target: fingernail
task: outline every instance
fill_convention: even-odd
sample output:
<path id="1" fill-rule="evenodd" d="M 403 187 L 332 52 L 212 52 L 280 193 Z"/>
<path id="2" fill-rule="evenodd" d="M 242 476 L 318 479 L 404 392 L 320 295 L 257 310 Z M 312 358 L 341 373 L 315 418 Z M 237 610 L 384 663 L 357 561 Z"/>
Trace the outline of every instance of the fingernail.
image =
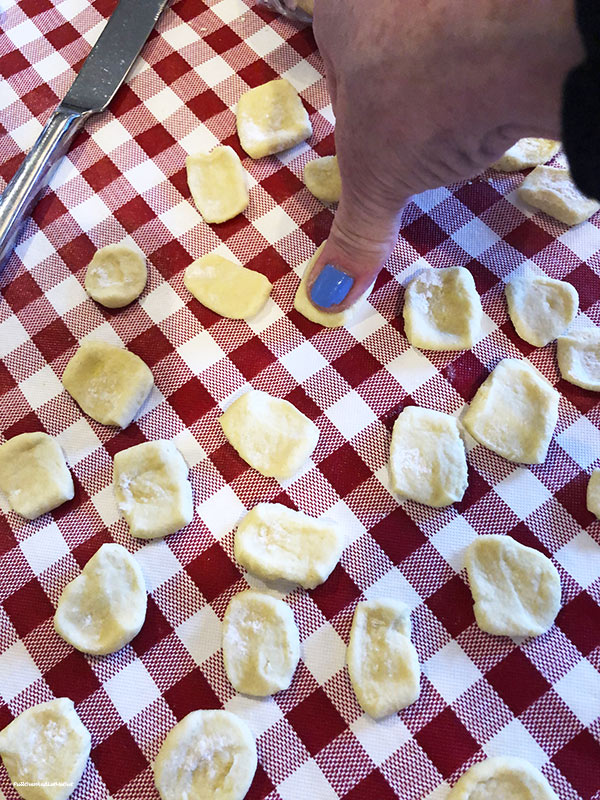
<path id="1" fill-rule="evenodd" d="M 322 270 L 311 288 L 311 298 L 314 303 L 324 308 L 328 308 L 343 301 L 348 294 L 355 280 L 350 276 L 329 263 Z"/>

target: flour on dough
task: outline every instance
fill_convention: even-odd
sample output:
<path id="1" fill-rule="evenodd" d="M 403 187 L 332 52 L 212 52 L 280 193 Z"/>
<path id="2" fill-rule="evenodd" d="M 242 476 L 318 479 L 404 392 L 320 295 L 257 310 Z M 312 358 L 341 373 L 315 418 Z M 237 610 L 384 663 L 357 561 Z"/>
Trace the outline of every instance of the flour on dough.
<path id="1" fill-rule="evenodd" d="M 142 359 L 123 348 L 100 341 L 87 340 L 82 342 L 78 350 L 69 362 L 63 374 L 62 383 L 67 391 L 87 415 L 101 424 L 126 428 L 140 409 L 150 392 L 154 384 L 151 371 Z"/>
<path id="2" fill-rule="evenodd" d="M 447 800 L 559 800 L 543 775 L 527 761 L 519 757 L 500 756 L 489 758 L 470 767 L 459 779 L 448 795 Z"/>
<path id="3" fill-rule="evenodd" d="M 184 275 L 184 284 L 199 302 L 221 316 L 233 319 L 248 319 L 257 314 L 264 307 L 273 286 L 266 277 L 260 273 L 234 263 L 214 253 L 205 255 L 186 268 Z"/>
<path id="4" fill-rule="evenodd" d="M 291 608 L 284 602 L 270 595 L 252 590 L 246 590 L 234 596 L 227 607 L 223 622 L 223 655 L 225 670 L 230 681 L 238 692 L 256 696 L 266 696 L 288 688 L 298 663 L 300 654 L 299 635 Z"/>
<path id="5" fill-rule="evenodd" d="M 427 350 L 454 351 L 472 348 L 480 333 L 482 317 L 481 302 L 471 273 L 465 267 L 450 267 L 437 269 L 427 268 L 410 281 L 406 288 L 403 312 L 406 336 L 414 347 Z"/>
<path id="6" fill-rule="evenodd" d="M 557 356 L 560 373 L 565 380 L 584 389 L 592 391 L 600 391 L 600 328 L 590 328 L 558 337 L 557 342 Z"/>
<path id="7" fill-rule="evenodd" d="M 491 167 L 499 171 L 511 172 L 529 168 L 546 163 L 559 151 L 561 143 L 555 140 L 539 138 L 522 138 L 509 148 L 499 160 L 493 163 Z"/>
<path id="8" fill-rule="evenodd" d="M 462 499 L 468 483 L 466 455 L 456 418 L 434 410 L 410 406 L 404 409 L 397 418 L 393 428 L 390 455 L 390 467 L 392 487 L 399 495 L 423 504 L 435 507 L 447 506 Z"/>
<path id="9" fill-rule="evenodd" d="M 544 166 L 537 166 L 525 179 L 517 191 L 523 201 L 569 226 L 577 225 L 588 219 L 600 209 L 600 203 L 582 194 L 573 182 L 570 172 L 566 169 Z"/>
<path id="10" fill-rule="evenodd" d="M 72 499 L 74 495 L 74 484 L 59 444 L 48 434 L 40 432 L 18 434 L 0 446 L 0 488 L 7 496 L 8 502 L 14 511 L 27 519 L 32 520 Z"/>
<path id="11" fill-rule="evenodd" d="M 129 304 L 141 294 L 145 287 L 147 279 L 147 268 L 144 256 L 138 251 L 122 244 L 112 244 L 99 249 L 94 255 L 87 268 L 85 279 L 85 288 L 88 294 L 97 302 L 108 308 L 119 308 Z"/>
<path id="12" fill-rule="evenodd" d="M 542 347 L 555 339 L 566 330 L 576 316 L 579 303 L 577 290 L 569 283 L 544 276 L 531 276 L 516 276 L 505 286 L 509 315 L 517 333 L 523 340 L 537 347 Z"/>
<path id="13" fill-rule="evenodd" d="M 0 732 L 0 753 L 8 774 L 18 793 L 25 800 L 65 800 L 73 793 L 83 774 L 91 748 L 91 737 L 75 711 L 73 701 L 65 696 L 32 706 L 18 716 Z"/>
<path id="14" fill-rule="evenodd" d="M 242 147 L 251 158 L 256 159 L 291 148 L 311 136 L 312 128 L 308 114 L 295 88 L 286 79 L 276 79 L 251 89 L 242 95 L 237 105 L 236 116 L 238 133 Z"/>
<path id="15" fill-rule="evenodd" d="M 516 359 L 503 359 L 478 389 L 463 419 L 464 428 L 481 444 L 510 461 L 531 464 L 541 463 L 545 460 L 548 448 L 558 417 L 559 393 L 527 361 Z"/>
<path id="16" fill-rule="evenodd" d="M 226 710 L 198 710 L 190 713 L 170 730 L 161 747 L 153 767 L 155 784 L 162 800 L 243 800 L 252 782 L 257 766 L 256 744 L 253 735 L 244 721 Z"/>
<path id="17" fill-rule="evenodd" d="M 264 580 L 284 579 L 299 584 L 307 589 L 312 589 L 326 580 L 338 562 L 344 545 L 344 537 L 340 526 L 336 521 L 323 518 L 315 518 L 277 503 L 258 503 L 243 519 L 238 526 L 234 542 L 236 560 L 252 573 Z"/>
<path id="18" fill-rule="evenodd" d="M 313 195 L 323 203 L 331 204 L 339 202 L 341 194 L 341 177 L 337 159 L 337 156 L 326 156 L 308 161 L 304 167 L 303 176 L 305 185 Z"/>
<path id="19" fill-rule="evenodd" d="M 560 578 L 557 570 L 549 559 L 538 551 L 523 545 L 506 535 L 480 535 L 470 544 L 466 553 L 466 564 L 471 592 L 474 600 L 474 611 L 477 625 L 489 634 L 512 636 L 537 636 L 548 630 L 552 625 L 560 608 L 561 596 Z"/>
<path id="20" fill-rule="evenodd" d="M 319 434 L 317 426 L 288 401 L 272 397 L 263 391 L 250 390 L 235 400 L 220 418 L 221 426 L 226 437 L 244 461 L 263 475 L 283 480 L 290 478 L 303 466 L 317 445 Z"/>
<path id="21" fill-rule="evenodd" d="M 162 537 L 178 531 L 189 523 L 193 516 L 193 504 L 191 486 L 188 479 L 188 467 L 182 455 L 171 441 L 158 440 L 144 443 L 120 451 L 114 457 L 114 490 L 119 509 L 128 523 L 131 535 L 137 538 L 148 539 Z"/>
<path id="22" fill-rule="evenodd" d="M 405 604 L 393 599 L 377 599 L 358 603 L 354 614 L 347 653 L 347 663 L 351 682 L 359 704 L 370 716 L 377 719 L 392 714 L 416 701 L 420 692 L 420 668 L 416 651 L 410 639 L 410 611 Z"/>
<path id="23" fill-rule="evenodd" d="M 587 487 L 586 498 L 586 506 L 588 511 L 595 515 L 597 519 L 600 519 L 600 469 L 595 469 L 590 476 Z"/>

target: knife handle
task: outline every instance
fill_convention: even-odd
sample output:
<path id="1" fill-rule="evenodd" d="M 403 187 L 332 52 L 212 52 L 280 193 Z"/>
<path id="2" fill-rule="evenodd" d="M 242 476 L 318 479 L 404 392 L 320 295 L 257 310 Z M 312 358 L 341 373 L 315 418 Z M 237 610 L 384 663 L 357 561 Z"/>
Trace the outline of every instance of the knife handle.
<path id="1" fill-rule="evenodd" d="M 47 186 L 54 168 L 59 160 L 66 152 L 74 137 L 91 114 L 60 105 L 50 118 L 30 151 L 0 197 L 0 271 L 4 267 L 14 248 L 22 225 L 34 206 L 40 194 Z"/>

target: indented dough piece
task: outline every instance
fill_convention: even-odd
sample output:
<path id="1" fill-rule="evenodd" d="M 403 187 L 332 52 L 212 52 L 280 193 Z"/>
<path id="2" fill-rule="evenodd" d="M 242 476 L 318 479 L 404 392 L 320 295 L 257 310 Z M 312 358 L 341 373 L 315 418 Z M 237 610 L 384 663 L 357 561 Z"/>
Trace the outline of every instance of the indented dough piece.
<path id="1" fill-rule="evenodd" d="M 480 535 L 470 544 L 466 552 L 466 564 L 471 592 L 474 600 L 474 611 L 477 625 L 489 634 L 512 636 L 538 636 L 551 627 L 560 608 L 561 590 L 559 574 L 550 560 L 538 551 L 523 545 L 506 535 Z"/>
<path id="2" fill-rule="evenodd" d="M 480 332 L 482 315 L 481 302 L 471 273 L 465 267 L 450 267 L 438 269 L 427 268 L 410 281 L 406 288 L 403 312 L 406 336 L 412 345 L 421 349 L 451 351 L 472 348 Z"/>
<path id="3" fill-rule="evenodd" d="M 416 651 L 410 640 L 410 611 L 404 603 L 390 599 L 363 601 L 357 605 L 353 619 L 347 653 L 348 670 L 354 691 L 361 707 L 372 717 L 377 719 L 396 712 L 415 702 L 420 692 L 420 668 Z"/>
<path id="4" fill-rule="evenodd" d="M 548 448 L 558 417 L 559 394 L 528 362 L 517 359 L 503 359 L 479 388 L 463 419 L 464 428 L 481 444 L 510 461 L 529 464 L 542 463 L 546 457 Z"/>
<path id="5" fill-rule="evenodd" d="M 561 143 L 555 140 L 539 138 L 522 138 L 509 148 L 499 160 L 493 163 L 491 167 L 497 170 L 507 172 L 517 171 L 546 163 L 559 151 Z"/>
<path id="6" fill-rule="evenodd" d="M 114 488 L 118 506 L 128 524 L 132 537 L 148 539 L 162 537 L 178 531 L 189 523 L 193 516 L 193 504 L 191 486 L 188 480 L 188 467 L 183 457 L 172 442 L 164 440 L 143 443 L 121 451 L 114 457 Z"/>
<path id="7" fill-rule="evenodd" d="M 595 469 L 590 476 L 587 487 L 586 502 L 587 510 L 598 518 L 600 520 L 600 469 Z"/>
<path id="8" fill-rule="evenodd" d="M 190 155 L 186 157 L 186 165 L 188 185 L 196 206 L 206 223 L 221 223 L 238 215 L 248 206 L 249 198 L 245 172 L 238 155 L 230 146 L 217 146 L 210 153 Z"/>
<path id="9" fill-rule="evenodd" d="M 125 428 L 137 414 L 154 385 L 151 371 L 142 359 L 123 348 L 100 341 L 88 341 L 81 342 L 78 350 L 68 363 L 63 375 L 62 382 L 65 388 L 85 413 L 101 424 Z"/>
<path id="10" fill-rule="evenodd" d="M 312 270 L 326 243 L 326 239 L 317 249 L 314 255 L 308 262 L 297 290 L 294 301 L 294 308 L 301 314 L 311 321 L 329 328 L 337 328 L 348 324 L 362 303 L 370 293 L 373 287 L 372 285 L 348 308 L 338 312 L 329 312 L 319 309 L 313 305 L 308 296 L 307 289 L 307 283 Z"/>
<path id="11" fill-rule="evenodd" d="M 297 0 L 297 6 L 303 10 L 311 16 L 313 16 L 314 10 L 314 0 Z"/>
<path id="12" fill-rule="evenodd" d="M 80 651 L 94 655 L 101 655 L 116 652 L 135 637 L 143 625 L 146 613 L 146 590 L 143 574 L 136 559 L 121 545 L 114 543 L 105 543 L 87 562 L 80 575 L 66 586 L 58 603 L 54 619 L 55 631 L 67 642 Z"/>
<path id="13" fill-rule="evenodd" d="M 316 447 L 319 435 L 318 427 L 288 401 L 272 397 L 263 391 L 251 390 L 242 395 L 234 401 L 220 418 L 221 426 L 226 437 L 244 461 L 263 475 L 281 480 L 291 478 L 303 465 Z"/>
<path id="14" fill-rule="evenodd" d="M 153 767 L 155 784 L 162 800 L 243 800 L 250 786 L 257 766 L 257 755 L 254 737 L 245 722 L 234 714 L 224 710 L 197 710 L 187 715 L 170 730 L 161 747 Z"/>
<path id="15" fill-rule="evenodd" d="M 344 545 L 344 538 L 339 524 L 332 520 L 315 518 L 276 503 L 259 503 L 243 519 L 238 526 L 235 536 L 235 556 L 238 562 L 263 580 L 283 579 L 297 583 L 307 589 L 312 589 L 326 580 L 338 562 Z"/>
<path id="16" fill-rule="evenodd" d="M 527 761 L 517 757 L 501 757 L 489 758 L 473 765 L 463 774 L 449 793 L 447 800 L 559 800 L 544 776 Z"/>
<path id="17" fill-rule="evenodd" d="M 62 697 L 35 705 L 24 711 L 0 732 L 0 754 L 10 778 L 20 796 L 26 800 L 65 800 L 72 794 L 81 778 L 91 749 L 91 737 L 75 711 L 73 701 L 66 697 Z"/>
<path id="18" fill-rule="evenodd" d="M 597 327 L 579 331 L 557 338 L 557 354 L 559 370 L 563 378 L 572 384 L 591 391 L 600 391 L 600 331 Z"/>
<path id="19" fill-rule="evenodd" d="M 18 434 L 0 446 L 0 488 L 7 496 L 10 506 L 14 511 L 27 519 L 33 520 L 74 497 L 74 485 L 60 446 L 51 436 L 42 432 Z"/>
<path id="20" fill-rule="evenodd" d="M 569 283 L 544 276 L 519 276 L 512 279 L 505 287 L 509 315 L 517 333 L 523 340 L 537 347 L 543 347 L 565 331 L 573 320 L 577 312 L 579 299 L 576 289 Z"/>
<path id="21" fill-rule="evenodd" d="M 568 170 L 559 168 L 544 166 L 537 166 L 525 179 L 518 190 L 520 198 L 530 205 L 553 217 L 567 225 L 574 226 L 588 219 L 600 209 L 600 203 L 582 194 L 574 183 Z"/>
<path id="22" fill-rule="evenodd" d="M 434 410 L 415 407 L 406 407 L 395 421 L 391 440 L 390 463 L 392 489 L 402 496 L 420 503 L 435 507 L 447 506 L 462 499 L 468 483 L 467 465 L 464 445 L 460 435 L 457 421 L 454 417 Z"/>
<path id="23" fill-rule="evenodd" d="M 314 196 L 324 203 L 337 203 L 341 195 L 341 177 L 338 165 L 337 156 L 325 156 L 307 162 L 304 168 L 303 175 L 305 185 Z"/>
<path id="24" fill-rule="evenodd" d="M 195 296 L 198 301 L 216 313 L 232 319 L 248 319 L 260 311 L 270 295 L 272 285 L 264 275 L 234 263 L 216 254 L 207 254 L 194 262 L 186 268 L 184 275 L 184 285 Z"/>
<path id="25" fill-rule="evenodd" d="M 256 159 L 288 149 L 307 139 L 313 133 L 308 114 L 295 88 L 286 79 L 276 79 L 251 89 L 241 96 L 236 109 L 237 130 L 242 147 L 250 157 Z"/>
<path id="26" fill-rule="evenodd" d="M 223 655 L 225 670 L 230 681 L 236 690 L 249 695 L 262 696 L 273 694 L 288 687 L 298 663 L 300 654 L 299 635 L 291 608 L 284 602 L 270 595 L 248 589 L 234 596 L 227 607 L 223 622 Z"/>
<path id="27" fill-rule="evenodd" d="M 145 260 L 141 253 L 131 248 L 121 244 L 112 244 L 99 249 L 94 255 L 87 268 L 85 279 L 85 288 L 88 294 L 97 302 L 109 308 L 118 308 L 129 304 L 141 294 L 145 287 L 147 279 L 147 269 Z"/>

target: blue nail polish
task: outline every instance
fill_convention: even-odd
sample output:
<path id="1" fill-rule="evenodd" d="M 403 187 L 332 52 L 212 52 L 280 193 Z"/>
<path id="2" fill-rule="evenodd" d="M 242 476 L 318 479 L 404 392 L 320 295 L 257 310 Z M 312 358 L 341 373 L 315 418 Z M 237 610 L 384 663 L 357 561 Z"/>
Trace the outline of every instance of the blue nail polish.
<path id="1" fill-rule="evenodd" d="M 354 279 L 331 264 L 327 264 L 320 273 L 312 287 L 311 292 L 311 299 L 315 304 L 324 308 L 328 308 L 343 301 L 349 292 L 354 282 Z"/>

